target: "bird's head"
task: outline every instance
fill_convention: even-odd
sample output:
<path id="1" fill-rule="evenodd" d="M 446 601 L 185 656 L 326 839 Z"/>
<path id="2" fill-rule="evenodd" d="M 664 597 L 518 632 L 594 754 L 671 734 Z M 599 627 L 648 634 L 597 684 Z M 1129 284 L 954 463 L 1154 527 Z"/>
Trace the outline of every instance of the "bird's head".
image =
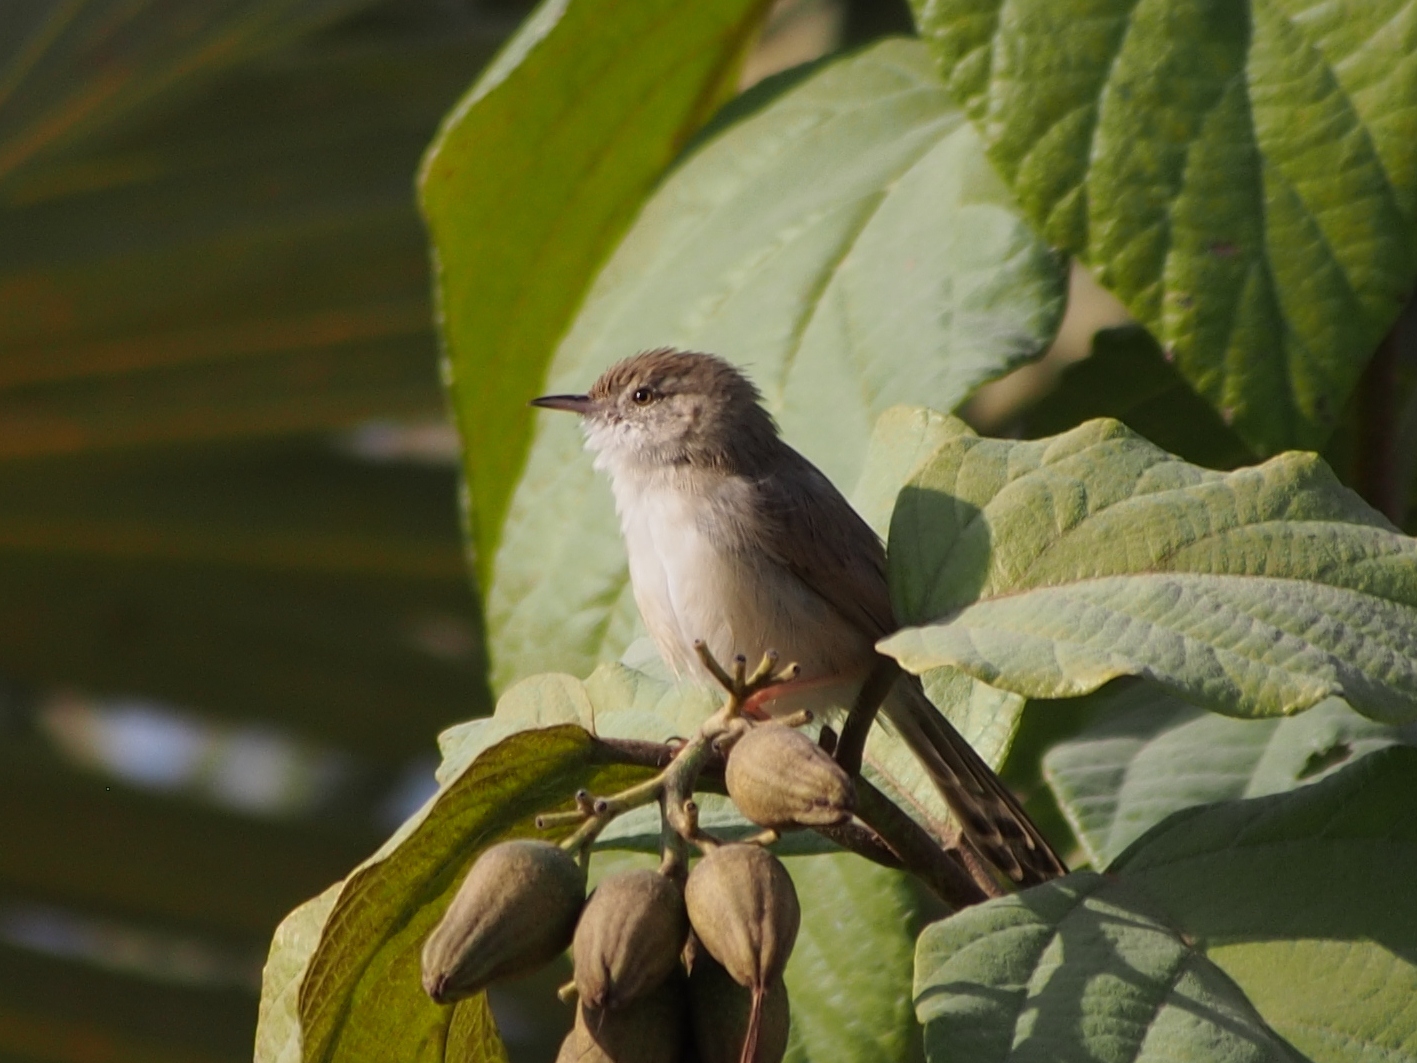
<path id="1" fill-rule="evenodd" d="M 598 453 L 597 464 L 613 471 L 635 467 L 688 465 L 746 472 L 763 451 L 776 443 L 776 427 L 762 406 L 759 390 L 735 367 L 715 355 L 662 348 L 637 354 L 605 370 L 585 395 L 548 395 L 531 401 L 534 406 L 580 413 L 588 448 Z"/>

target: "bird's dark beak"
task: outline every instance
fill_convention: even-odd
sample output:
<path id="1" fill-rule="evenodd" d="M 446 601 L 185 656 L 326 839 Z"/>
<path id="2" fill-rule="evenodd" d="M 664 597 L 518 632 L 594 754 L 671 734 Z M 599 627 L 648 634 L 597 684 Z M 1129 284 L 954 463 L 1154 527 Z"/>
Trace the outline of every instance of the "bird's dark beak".
<path id="1" fill-rule="evenodd" d="M 589 395 L 564 394 L 543 396 L 530 400 L 530 405 L 543 408 L 571 412 L 584 415 L 593 409 L 594 402 Z"/>

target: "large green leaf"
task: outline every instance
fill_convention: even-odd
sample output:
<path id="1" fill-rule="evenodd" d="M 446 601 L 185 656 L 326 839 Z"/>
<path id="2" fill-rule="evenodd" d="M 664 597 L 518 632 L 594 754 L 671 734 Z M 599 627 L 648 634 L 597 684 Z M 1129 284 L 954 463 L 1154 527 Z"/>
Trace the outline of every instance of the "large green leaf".
<path id="1" fill-rule="evenodd" d="M 1417 989 L 1417 919 L 1406 902 L 1417 867 L 1417 832 L 1408 811 L 1417 795 L 1417 749 L 1394 747 L 1374 753 L 1311 786 L 1282 794 L 1191 809 L 1172 816 L 1140 840 L 1103 875 L 1079 874 L 968 910 L 926 929 L 917 949 L 916 998 L 930 1056 L 936 1059 L 1309 1059 L 1322 1063 L 1417 1059 L 1417 1022 L 1411 1004 Z"/>
<path id="2" fill-rule="evenodd" d="M 1080 872 L 1013 896 L 977 906 L 928 928 L 918 942 L 915 990 L 917 1013 L 925 1029 L 926 1056 L 933 1063 L 968 1059 L 972 1063 L 1106 1061 L 1149 1063 L 1191 1060 L 1213 1063 L 1298 1063 L 1299 1058 L 1267 1025 L 1241 990 L 1198 950 L 1185 941 L 1146 897 L 1127 883 Z"/>
<path id="3" fill-rule="evenodd" d="M 1095 421 L 1055 438 L 1032 442 L 989 440 L 963 433 L 942 445 L 901 494 L 890 535 L 891 580 L 899 617 L 925 625 L 906 629 L 880 644 L 912 671 L 950 665 L 998 687 L 1034 698 L 1082 695 L 1121 675 L 1145 675 L 1194 702 L 1234 715 L 1272 715 L 1299 711 L 1335 695 L 1363 714 L 1395 722 L 1417 716 L 1417 542 L 1402 535 L 1349 491 L 1312 455 L 1289 454 L 1227 474 L 1199 469 L 1161 451 L 1114 421 Z"/>
<path id="4" fill-rule="evenodd" d="M 874 420 L 887 406 L 910 398 L 949 410 L 977 385 L 1043 350 L 1058 324 L 1065 281 L 1061 263 L 1027 228 L 980 150 L 978 139 L 945 94 L 918 42 L 888 41 L 765 89 L 758 108 L 710 138 L 664 182 L 602 273 L 558 352 L 547 386 L 552 390 L 582 390 L 610 363 L 643 348 L 668 344 L 713 351 L 747 367 L 791 441 L 840 485 L 856 481 Z M 618 656 L 636 623 L 609 487 L 592 473 L 572 417 L 543 414 L 526 471 L 514 497 L 488 600 L 496 687 L 546 668 L 585 674 L 596 661 Z"/>
<path id="5" fill-rule="evenodd" d="M 418 186 L 434 244 L 438 298 L 447 357 L 446 372 L 463 441 L 477 563 L 485 584 L 511 493 L 525 460 L 533 423 L 525 402 L 539 392 L 549 359 L 594 275 L 653 183 L 734 86 L 740 59 L 767 9 L 766 0 L 724 0 L 709 4 L 684 4 L 669 0 L 545 0 L 448 118 L 426 157 Z"/>
<path id="6" fill-rule="evenodd" d="M 1172 816 L 1114 864 L 1111 870 L 1156 900 L 1168 917 L 1237 982 L 1275 1030 L 1317 1063 L 1366 1063 L 1372 1059 L 1417 1060 L 1417 917 L 1409 900 L 1417 873 L 1417 826 L 1409 812 L 1417 798 L 1417 750 L 1401 746 L 1380 750 L 1318 783 L 1287 794 L 1221 804 Z"/>
<path id="7" fill-rule="evenodd" d="M 1411 289 L 1417 258 L 1417 11 L 1409 0 L 1355 0 L 1316 5 L 1297 0 L 1067 0 L 914 0 L 918 20 L 950 87 L 986 138 L 990 155 L 1046 238 L 1082 257 L 1172 355 L 1178 368 L 1253 448 L 1262 453 L 1323 442 L 1363 367 Z"/>
<path id="8" fill-rule="evenodd" d="M 919 1056 L 919 1031 L 910 1004 L 912 958 L 918 915 L 918 896 L 907 877 L 847 853 L 791 857 L 785 862 L 794 880 L 803 911 L 801 929 L 785 974 L 792 1012 L 791 1063 L 854 1063 L 867 1059 L 890 1063 L 905 1063 Z"/>
<path id="9" fill-rule="evenodd" d="M 1195 805 L 1287 791 L 1320 780 L 1342 765 L 1401 740 L 1399 731 L 1359 716 L 1336 697 L 1294 718 L 1238 720 L 1211 714 L 1179 700 L 1143 680 L 1110 686 L 1088 698 L 1102 714 L 1090 727 L 1050 749 L 1043 762 L 1047 780 L 1094 866 L 1103 868 L 1145 832 L 1172 813 Z"/>

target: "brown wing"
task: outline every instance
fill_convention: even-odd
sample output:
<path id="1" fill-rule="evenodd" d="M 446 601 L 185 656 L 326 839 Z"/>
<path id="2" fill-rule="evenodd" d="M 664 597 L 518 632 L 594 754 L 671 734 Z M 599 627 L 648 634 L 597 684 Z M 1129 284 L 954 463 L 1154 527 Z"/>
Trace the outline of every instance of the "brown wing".
<path id="1" fill-rule="evenodd" d="M 849 622 L 876 640 L 896 630 L 886 574 L 884 548 L 879 538 L 820 471 L 784 445 L 786 454 L 776 467 L 781 470 L 759 480 L 762 545 Z M 897 683 L 884 708 L 941 793 L 967 837 L 986 860 L 1020 885 L 1034 885 L 1067 872 L 1065 865 L 1013 795 L 926 696 L 918 678 L 906 675 Z"/>
<path id="2" fill-rule="evenodd" d="M 789 569 L 836 611 L 874 640 L 892 633 L 896 628 L 889 596 L 883 543 L 827 478 L 806 459 L 783 444 L 784 453 L 772 472 L 758 480 L 761 546 L 782 566 Z"/>

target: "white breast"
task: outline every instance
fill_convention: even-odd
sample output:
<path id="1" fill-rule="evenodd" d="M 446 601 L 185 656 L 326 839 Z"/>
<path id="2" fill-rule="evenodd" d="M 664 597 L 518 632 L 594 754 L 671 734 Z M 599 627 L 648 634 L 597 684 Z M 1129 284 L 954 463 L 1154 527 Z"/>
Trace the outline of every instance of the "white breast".
<path id="1" fill-rule="evenodd" d="M 668 665 L 681 675 L 696 672 L 700 667 L 692 642 L 702 638 L 721 663 L 742 652 L 754 664 L 768 648 L 799 664 L 805 679 L 857 671 L 870 654 L 870 640 L 854 630 L 791 572 L 770 562 L 747 543 L 730 515 L 741 510 L 746 484 L 716 474 L 712 479 L 684 469 L 647 471 L 620 468 L 610 470 L 636 601 L 648 629 Z"/>

